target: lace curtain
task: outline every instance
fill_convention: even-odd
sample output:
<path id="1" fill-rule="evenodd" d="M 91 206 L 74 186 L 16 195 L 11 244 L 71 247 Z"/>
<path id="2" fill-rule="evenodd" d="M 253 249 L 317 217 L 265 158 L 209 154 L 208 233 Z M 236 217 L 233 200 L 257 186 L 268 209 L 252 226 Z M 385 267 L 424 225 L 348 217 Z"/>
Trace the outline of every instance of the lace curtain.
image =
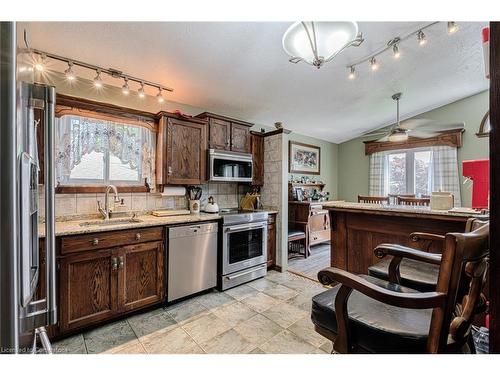
<path id="1" fill-rule="evenodd" d="M 377 152 L 370 155 L 369 182 L 369 196 L 386 196 L 388 193 L 388 162 L 386 153 L 382 152 Z"/>
<path id="2" fill-rule="evenodd" d="M 119 159 L 121 163 L 133 170 L 137 170 L 141 183 L 146 178 L 149 184 L 154 185 L 154 166 L 156 141 L 155 133 L 144 127 L 131 125 L 99 119 L 69 115 L 57 119 L 56 134 L 56 183 L 64 184 L 69 182 L 72 169 L 79 164 L 84 156 L 94 152 L 113 155 Z"/>
<path id="3" fill-rule="evenodd" d="M 454 203 L 455 207 L 460 207 L 461 205 L 460 185 L 458 167 L 457 148 L 446 146 L 435 146 L 431 147 L 432 155 L 431 161 L 432 165 L 432 191 L 439 191 L 452 193 L 454 196 Z"/>

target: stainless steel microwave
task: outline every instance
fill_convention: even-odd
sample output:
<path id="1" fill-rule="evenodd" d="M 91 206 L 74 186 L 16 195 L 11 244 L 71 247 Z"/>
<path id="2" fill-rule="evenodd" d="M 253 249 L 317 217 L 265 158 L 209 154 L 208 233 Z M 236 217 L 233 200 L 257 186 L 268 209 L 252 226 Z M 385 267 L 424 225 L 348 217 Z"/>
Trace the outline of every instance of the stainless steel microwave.
<path id="1" fill-rule="evenodd" d="M 209 180 L 212 181 L 240 182 L 252 182 L 252 177 L 253 163 L 251 154 L 211 149 L 208 151 L 209 169 Z"/>

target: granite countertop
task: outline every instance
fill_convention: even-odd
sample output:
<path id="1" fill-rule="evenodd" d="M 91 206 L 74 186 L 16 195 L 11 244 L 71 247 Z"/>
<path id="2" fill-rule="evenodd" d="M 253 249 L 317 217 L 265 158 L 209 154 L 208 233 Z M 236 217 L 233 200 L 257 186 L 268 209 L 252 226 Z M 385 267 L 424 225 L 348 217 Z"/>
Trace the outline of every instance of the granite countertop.
<path id="1" fill-rule="evenodd" d="M 80 234 L 100 232 L 146 227 L 158 226 L 174 224 L 198 222 L 204 221 L 217 220 L 222 217 L 218 214 L 199 213 L 201 214 L 193 214 L 159 217 L 147 214 L 137 216 L 138 222 L 130 222 L 105 225 L 88 225 L 90 226 L 81 225 L 82 223 L 99 221 L 103 219 L 85 219 L 60 221 L 56 221 L 55 230 L 55 235 L 60 236 Z M 39 224 L 39 237 L 42 238 L 45 236 L 45 224 Z M 110 219 L 110 222 L 123 220 L 127 218 L 118 218 L 116 219 Z"/>
<path id="2" fill-rule="evenodd" d="M 55 228 L 55 235 L 60 236 L 81 234 L 101 232 L 116 230 L 157 226 L 198 222 L 217 220 L 221 219 L 220 214 L 202 213 L 197 214 L 179 215 L 159 217 L 148 214 L 143 214 L 136 217 L 139 221 L 135 222 L 123 222 L 123 220 L 130 219 L 131 216 L 113 219 L 110 219 L 110 222 L 116 221 L 116 224 L 98 225 L 85 225 L 85 223 L 92 222 L 101 222 L 102 219 L 94 217 L 76 218 L 56 221 Z M 39 238 L 45 238 L 45 224 L 40 223 L 38 227 L 39 234 Z M 270 208 L 255 211 L 264 211 L 270 214 L 278 214 L 277 210 Z"/>
<path id="3" fill-rule="evenodd" d="M 329 204 L 335 203 L 344 202 L 343 200 L 330 200 L 328 201 L 290 201 L 287 203 L 292 204 L 304 205 L 319 204 L 325 206 Z"/>
<path id="4" fill-rule="evenodd" d="M 410 216 L 415 217 L 436 216 L 460 219 L 465 219 L 476 215 L 480 215 L 480 212 L 474 213 L 451 212 L 446 210 L 432 210 L 427 206 L 392 205 L 371 204 L 351 202 L 334 202 L 330 203 L 324 204 L 324 208 L 332 210 L 338 210 L 355 212 L 357 211 L 372 212 L 382 214 L 398 216 Z"/>

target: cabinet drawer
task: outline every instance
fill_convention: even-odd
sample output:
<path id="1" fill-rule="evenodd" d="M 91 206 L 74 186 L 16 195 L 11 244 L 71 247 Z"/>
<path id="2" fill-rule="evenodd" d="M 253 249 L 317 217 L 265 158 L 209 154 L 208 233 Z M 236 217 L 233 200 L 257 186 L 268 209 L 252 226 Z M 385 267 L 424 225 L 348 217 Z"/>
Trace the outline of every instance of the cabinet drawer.
<path id="1" fill-rule="evenodd" d="M 330 240 L 330 231 L 328 228 L 327 230 L 315 231 L 310 233 L 310 243 L 313 244 L 328 241 Z"/>
<path id="2" fill-rule="evenodd" d="M 90 250 L 100 249 L 132 244 L 159 240 L 163 240 L 163 227 L 156 227 L 152 228 L 143 228 L 104 232 L 99 232 L 90 234 L 70 236 L 61 238 L 61 242 L 60 251 L 61 255 Z"/>

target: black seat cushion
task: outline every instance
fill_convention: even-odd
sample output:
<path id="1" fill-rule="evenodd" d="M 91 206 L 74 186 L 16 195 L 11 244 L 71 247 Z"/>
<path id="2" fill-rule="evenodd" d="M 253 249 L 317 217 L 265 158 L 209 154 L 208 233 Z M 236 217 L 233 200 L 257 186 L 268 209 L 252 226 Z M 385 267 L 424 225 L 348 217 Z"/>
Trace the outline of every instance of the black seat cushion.
<path id="1" fill-rule="evenodd" d="M 401 285 L 424 292 L 427 291 L 434 291 L 436 287 L 439 271 L 439 266 L 415 260 L 403 258 L 400 265 Z M 368 274 L 379 279 L 388 280 L 388 270 L 391 259 L 383 259 L 383 260 L 368 268 Z"/>
<path id="2" fill-rule="evenodd" d="M 294 230 L 292 229 L 288 231 L 288 237 L 305 236 L 305 232 L 298 230 Z"/>
<path id="3" fill-rule="evenodd" d="M 431 319 L 432 309 L 416 310 L 396 307 L 379 302 L 356 291 L 353 291 L 348 301 L 348 310 L 352 343 L 358 346 L 364 351 L 375 353 L 424 353 Z M 313 297 L 311 318 L 314 324 L 336 336 L 338 331 L 334 305 L 334 300 L 341 285 L 338 285 Z M 369 281 L 390 290 L 409 293 L 414 293 L 418 291 L 385 281 L 369 276 L 361 276 Z"/>

